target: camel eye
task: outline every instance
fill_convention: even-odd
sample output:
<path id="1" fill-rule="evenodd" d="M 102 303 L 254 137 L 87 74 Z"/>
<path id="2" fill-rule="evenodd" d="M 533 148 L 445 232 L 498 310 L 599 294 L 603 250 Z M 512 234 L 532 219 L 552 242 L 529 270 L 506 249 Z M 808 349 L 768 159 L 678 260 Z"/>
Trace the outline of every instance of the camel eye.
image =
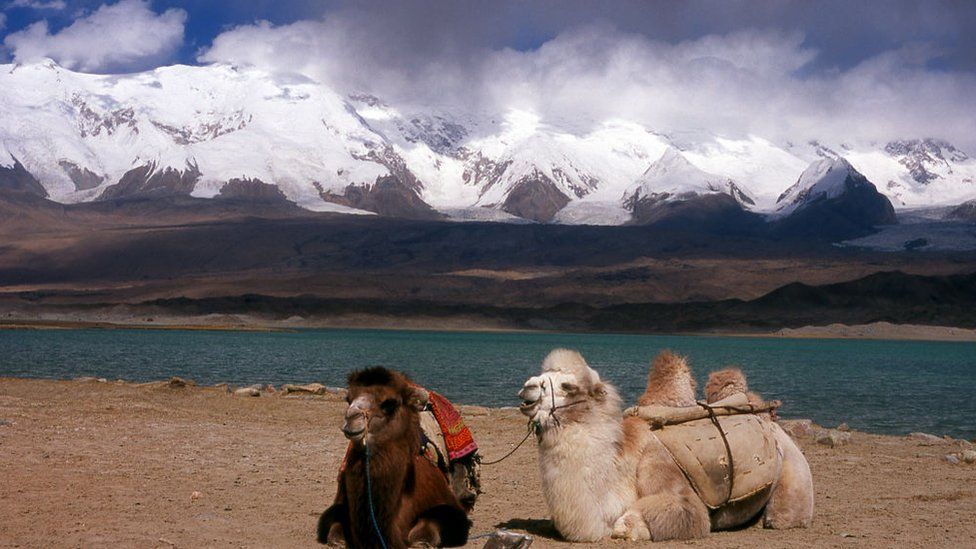
<path id="1" fill-rule="evenodd" d="M 394 414 L 399 406 L 399 402 L 395 399 L 390 398 L 386 400 L 381 403 L 380 407 L 382 411 L 385 415 L 390 415 Z"/>
<path id="2" fill-rule="evenodd" d="M 574 393 L 579 391 L 579 387 L 576 385 L 568 382 L 564 382 L 560 385 L 562 390 L 567 393 Z"/>

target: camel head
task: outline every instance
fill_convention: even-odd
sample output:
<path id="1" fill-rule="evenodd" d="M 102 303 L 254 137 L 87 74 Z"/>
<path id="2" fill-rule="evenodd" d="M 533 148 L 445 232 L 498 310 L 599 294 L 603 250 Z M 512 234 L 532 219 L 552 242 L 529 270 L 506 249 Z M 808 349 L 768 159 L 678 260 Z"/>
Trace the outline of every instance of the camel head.
<path id="1" fill-rule="evenodd" d="M 400 373 L 381 367 L 373 367 L 351 373 L 348 379 L 347 409 L 342 430 L 346 438 L 352 441 L 362 441 L 373 446 L 399 439 L 405 433 L 413 431 L 412 426 L 418 425 L 418 412 L 422 410 L 426 404 L 428 396 L 423 389 L 412 384 L 407 377 Z"/>
<path id="2" fill-rule="evenodd" d="M 569 424 L 586 422 L 594 413 L 620 415 L 620 399 L 616 390 L 612 385 L 601 381 L 599 374 L 589 366 L 578 352 L 565 349 L 555 349 L 543 361 L 541 374 L 528 379 L 518 394 L 522 401 L 520 411 L 532 421 L 539 433 L 551 428 Z"/>

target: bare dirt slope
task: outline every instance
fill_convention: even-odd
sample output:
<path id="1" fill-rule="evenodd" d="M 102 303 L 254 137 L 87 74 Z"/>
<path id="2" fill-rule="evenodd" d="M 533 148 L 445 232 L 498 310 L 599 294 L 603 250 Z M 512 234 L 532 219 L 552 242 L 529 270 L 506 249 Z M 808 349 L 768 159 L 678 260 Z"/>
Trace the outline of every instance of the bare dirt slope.
<path id="1" fill-rule="evenodd" d="M 160 386 L 0 379 L 0 547 L 51 547 L 130 546 L 139 547 L 313 547 L 316 518 L 334 495 L 335 474 L 346 444 L 338 429 L 344 404 L 323 397 L 234 397 L 221 389 L 171 388 Z M 757 528 L 713 534 L 706 539 L 660 546 L 729 547 L 816 547 L 972 546 L 976 537 L 976 465 L 951 465 L 940 458 L 949 450 L 939 446 L 922 446 L 906 439 L 855 433 L 853 444 L 833 449 L 801 441 L 815 473 L 817 513 L 813 529 L 771 532 Z M 501 526 L 532 533 L 537 547 L 568 545 L 555 539 L 540 492 L 535 449 L 528 444 L 507 461 L 483 470 L 484 493 L 473 516 L 475 534 Z M 466 416 L 488 460 L 500 455 L 524 434 L 525 424 L 516 411 L 465 408 Z M 633 544 L 607 542 L 619 548 Z"/>

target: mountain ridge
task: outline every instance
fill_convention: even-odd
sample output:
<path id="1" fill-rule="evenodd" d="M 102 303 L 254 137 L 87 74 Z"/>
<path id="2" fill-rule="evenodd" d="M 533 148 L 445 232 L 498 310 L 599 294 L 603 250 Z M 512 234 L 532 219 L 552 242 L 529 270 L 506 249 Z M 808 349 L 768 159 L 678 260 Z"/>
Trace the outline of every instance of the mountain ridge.
<path id="1" fill-rule="evenodd" d="M 446 218 L 475 209 L 503 212 L 538 222 L 612 224 L 641 222 L 621 196 L 639 187 L 642 176 L 670 150 L 702 173 L 713 174 L 726 194 L 745 210 L 765 214 L 777 211 L 775 200 L 812 160 L 841 153 L 897 207 L 955 206 L 976 197 L 976 161 L 948 143 L 935 139 L 910 139 L 862 149 L 827 146 L 813 140 L 802 146 L 778 145 L 754 136 L 737 140 L 706 134 L 697 141 L 670 137 L 629 121 L 613 120 L 591 124 L 588 131 L 552 125 L 531 112 L 515 110 L 497 114 L 402 110 L 366 93 L 343 96 L 307 78 L 227 65 L 174 66 L 128 75 L 93 75 L 73 72 L 47 61 L 31 65 L 0 65 L 0 186 L 28 189 L 63 203 L 171 194 L 213 198 L 233 180 L 273 184 L 285 199 L 307 210 L 424 218 Z M 694 191 L 700 195 L 719 192 L 707 186 Z"/>

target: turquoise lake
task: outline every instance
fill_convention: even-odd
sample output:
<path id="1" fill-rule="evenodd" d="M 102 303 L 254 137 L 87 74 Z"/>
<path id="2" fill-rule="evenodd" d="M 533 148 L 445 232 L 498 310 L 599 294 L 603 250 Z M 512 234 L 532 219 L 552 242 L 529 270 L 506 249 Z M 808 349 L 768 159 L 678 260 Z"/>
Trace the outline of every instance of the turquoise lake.
<path id="1" fill-rule="evenodd" d="M 0 376 L 70 379 L 84 375 L 144 382 L 178 375 L 206 385 L 226 381 L 234 384 L 314 382 L 341 387 L 352 369 L 379 364 L 405 370 L 418 382 L 442 393 L 458 403 L 498 406 L 518 405 L 516 394 L 525 378 L 538 372 L 542 358 L 554 347 L 577 348 L 603 377 L 618 386 L 629 404 L 643 389 L 650 359 L 665 348 L 687 355 L 701 387 L 709 371 L 731 364 L 739 365 L 747 375 L 752 388 L 767 398 L 783 400 L 782 417 L 808 417 L 828 427 L 847 421 L 854 429 L 891 434 L 922 431 L 971 439 L 976 437 L 976 343 L 797 339 L 729 337 L 543 333 L 462 333 L 429 331 L 321 330 L 263 333 L 245 332 L 87 329 L 83 330 L 0 330 Z"/>

